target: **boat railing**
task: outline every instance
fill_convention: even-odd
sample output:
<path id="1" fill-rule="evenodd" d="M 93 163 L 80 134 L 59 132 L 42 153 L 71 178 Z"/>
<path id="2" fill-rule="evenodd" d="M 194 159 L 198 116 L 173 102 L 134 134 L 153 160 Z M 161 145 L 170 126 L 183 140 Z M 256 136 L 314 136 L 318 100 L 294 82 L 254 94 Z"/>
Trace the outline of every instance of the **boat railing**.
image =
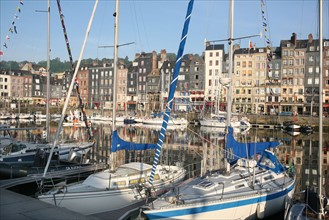
<path id="1" fill-rule="evenodd" d="M 36 183 L 38 187 L 38 191 L 37 194 L 43 194 L 52 190 L 60 190 L 65 188 L 67 184 L 67 179 L 65 178 L 61 181 L 57 183 L 56 183 L 54 178 L 50 177 L 45 177 L 47 178 L 42 178 L 42 181 L 36 180 Z"/>
<path id="2" fill-rule="evenodd" d="M 220 182 L 218 182 L 218 184 L 215 188 L 217 194 L 218 194 L 217 191 L 217 186 L 218 188 L 221 184 L 222 186 L 222 192 L 220 198 L 221 201 L 223 199 L 224 191 L 225 186 L 224 183 Z"/>

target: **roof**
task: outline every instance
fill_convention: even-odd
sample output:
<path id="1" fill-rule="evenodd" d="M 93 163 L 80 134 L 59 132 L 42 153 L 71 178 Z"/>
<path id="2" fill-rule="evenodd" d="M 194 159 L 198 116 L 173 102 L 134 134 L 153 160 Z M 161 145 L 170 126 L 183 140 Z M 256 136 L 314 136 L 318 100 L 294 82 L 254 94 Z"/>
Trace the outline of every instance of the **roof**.
<path id="1" fill-rule="evenodd" d="M 224 50 L 224 44 L 213 44 L 207 43 L 206 48 L 206 50 Z"/>

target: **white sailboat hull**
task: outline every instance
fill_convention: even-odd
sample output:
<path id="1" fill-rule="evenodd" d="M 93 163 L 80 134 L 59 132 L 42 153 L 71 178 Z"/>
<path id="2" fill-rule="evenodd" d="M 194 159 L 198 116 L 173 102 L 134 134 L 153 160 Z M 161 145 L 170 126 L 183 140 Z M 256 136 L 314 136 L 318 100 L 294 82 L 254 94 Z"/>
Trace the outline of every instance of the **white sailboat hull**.
<path id="1" fill-rule="evenodd" d="M 203 203 L 199 204 L 191 205 L 183 205 L 179 208 L 165 209 L 165 208 L 159 211 L 145 211 L 144 213 L 147 215 L 148 219 L 158 219 L 161 215 L 161 219 L 214 219 L 218 220 L 237 219 L 262 219 L 269 216 L 273 215 L 279 212 L 284 210 L 284 206 L 286 198 L 287 197 L 291 198 L 293 195 L 293 190 L 287 193 L 278 192 L 272 193 L 265 193 L 262 195 L 247 196 L 243 196 L 239 199 L 228 199 L 223 201 Z M 274 199 L 266 199 L 266 197 L 277 197 Z M 184 213 L 194 213 L 192 214 L 182 214 Z M 257 202 L 260 200 L 265 200 L 261 202 Z"/>
<path id="2" fill-rule="evenodd" d="M 64 207 L 75 212 L 87 215 L 116 210 L 132 204 L 137 203 L 141 201 L 141 199 L 136 199 L 135 196 L 138 196 L 137 192 L 132 189 L 127 189 L 125 190 L 103 190 L 87 192 L 77 193 L 73 193 L 58 194 L 46 196 L 38 197 L 41 201 L 62 207 Z"/>
<path id="3" fill-rule="evenodd" d="M 151 165 L 143 164 L 142 166 L 147 168 L 147 170 L 135 172 L 131 174 L 127 174 L 131 171 L 127 171 L 127 164 L 122 166 L 126 166 L 120 175 L 111 173 L 107 170 L 91 175 L 83 182 L 78 184 L 74 184 L 61 190 L 56 190 L 52 191 L 47 194 L 40 195 L 37 199 L 51 204 L 66 208 L 81 214 L 87 215 L 116 210 L 142 201 L 146 199 L 145 193 L 144 189 L 139 192 L 136 186 L 139 183 L 135 180 L 143 178 L 146 182 L 147 178 L 143 175 L 146 171 L 149 175 Z M 182 181 L 185 176 L 185 169 L 174 166 L 159 166 L 159 171 L 157 171 L 157 175 L 159 175 L 159 179 L 153 183 L 152 194 L 162 194 L 175 184 Z M 115 183 L 121 184 L 124 182 L 129 185 L 120 187 L 112 185 Z M 111 189 L 109 189 L 110 180 L 111 178 Z M 130 181 L 136 181 L 133 185 Z M 149 184 L 144 182 L 143 184 L 147 185 Z"/>
<path id="4" fill-rule="evenodd" d="M 144 119 L 142 122 L 142 123 L 152 125 L 162 125 L 163 121 L 163 119 L 162 118 L 156 119 L 158 118 L 151 118 L 149 119 Z M 174 125 L 186 125 L 186 126 L 188 125 L 188 121 L 185 119 L 169 119 L 168 124 L 169 126 Z"/>
<path id="5" fill-rule="evenodd" d="M 255 190 L 250 188 L 245 191 L 233 190 L 232 192 L 224 190 L 223 195 L 220 183 L 214 190 L 205 190 L 209 193 L 201 193 L 198 197 L 198 189 L 192 186 L 195 185 L 194 180 L 189 184 L 183 185 L 179 191 L 182 195 L 181 200 L 175 203 L 170 203 L 166 197 L 167 194 L 148 206 L 143 212 L 147 217 L 149 219 L 214 219 L 218 220 L 235 219 L 261 219 L 275 214 L 284 210 L 286 201 L 291 200 L 294 192 L 295 180 L 291 181 L 290 178 L 290 183 L 285 185 L 282 181 L 282 187 L 268 186 L 258 189 L 257 185 Z M 231 184 L 233 188 L 239 187 L 242 183 L 237 183 L 229 181 L 227 187 L 229 188 Z M 217 180 L 221 183 L 221 180 Z"/>
<path id="6" fill-rule="evenodd" d="M 221 121 L 217 119 L 204 119 L 199 121 L 201 126 L 214 127 L 218 127 L 225 128 L 226 126 L 226 122 L 225 120 Z M 241 121 L 233 121 L 231 122 L 231 126 L 235 128 L 246 128 L 250 127 L 250 123 L 249 122 L 244 120 L 239 120 Z"/>

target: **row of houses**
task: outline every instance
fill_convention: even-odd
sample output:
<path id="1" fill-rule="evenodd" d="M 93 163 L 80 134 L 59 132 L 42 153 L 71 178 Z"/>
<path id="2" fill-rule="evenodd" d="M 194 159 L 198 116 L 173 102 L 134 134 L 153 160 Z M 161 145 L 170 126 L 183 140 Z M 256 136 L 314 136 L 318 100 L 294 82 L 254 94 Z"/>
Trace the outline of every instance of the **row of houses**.
<path id="1" fill-rule="evenodd" d="M 294 32 L 289 40 L 281 40 L 280 46 L 268 48 L 240 48 L 240 45 L 234 45 L 233 64 L 233 77 L 228 79 L 228 55 L 223 44 L 206 44 L 204 53 L 200 56 L 188 54 L 183 57 L 176 90 L 174 106 L 174 111 L 200 111 L 204 109 L 217 109 L 225 111 L 227 102 L 228 87 L 231 82 L 233 89 L 233 111 L 237 112 L 274 114 L 282 112 L 312 113 L 316 114 L 319 110 L 319 97 L 323 94 L 324 107 L 329 109 L 329 41 L 324 39 L 323 52 L 323 91 L 319 91 L 320 75 L 319 42 L 310 34 L 307 39 L 299 40 Z M 117 86 L 117 110 L 144 111 L 148 112 L 160 111 L 164 108 L 175 63 L 167 58 L 166 49 L 159 53 L 155 52 L 136 54 L 133 63 L 128 66 L 119 61 L 118 66 L 117 82 L 113 82 L 114 70 L 113 62 L 99 64 L 97 61 L 89 65 L 82 65 L 79 70 L 76 82 L 78 83 L 81 99 L 87 106 L 92 108 L 111 109 L 113 101 L 113 86 Z M 1 99 L 8 102 L 19 99 L 35 104 L 44 104 L 46 95 L 46 80 L 47 74 L 43 67 L 35 70 L 29 65 L 21 70 L 13 70 L 1 69 L 0 80 L 0 89 Z M 56 73 L 51 75 L 51 101 L 63 100 L 66 96 L 72 77 L 72 72 Z M 78 100 L 74 92 L 70 100 L 71 105 L 78 105 Z"/>

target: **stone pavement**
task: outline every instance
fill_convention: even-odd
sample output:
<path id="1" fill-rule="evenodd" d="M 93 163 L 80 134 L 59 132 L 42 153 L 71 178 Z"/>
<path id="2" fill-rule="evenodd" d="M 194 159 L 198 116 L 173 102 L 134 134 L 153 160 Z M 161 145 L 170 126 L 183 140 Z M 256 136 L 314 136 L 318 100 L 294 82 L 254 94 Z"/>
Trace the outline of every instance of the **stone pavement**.
<path id="1" fill-rule="evenodd" d="M 64 208 L 58 207 L 42 202 L 37 199 L 20 194 L 7 190 L 3 188 L 0 188 L 0 220 L 33 220 L 31 219 L 39 220 L 97 220 L 101 219 L 93 216 L 85 216 L 74 212 Z M 111 219 L 110 215 L 107 219 Z"/>

